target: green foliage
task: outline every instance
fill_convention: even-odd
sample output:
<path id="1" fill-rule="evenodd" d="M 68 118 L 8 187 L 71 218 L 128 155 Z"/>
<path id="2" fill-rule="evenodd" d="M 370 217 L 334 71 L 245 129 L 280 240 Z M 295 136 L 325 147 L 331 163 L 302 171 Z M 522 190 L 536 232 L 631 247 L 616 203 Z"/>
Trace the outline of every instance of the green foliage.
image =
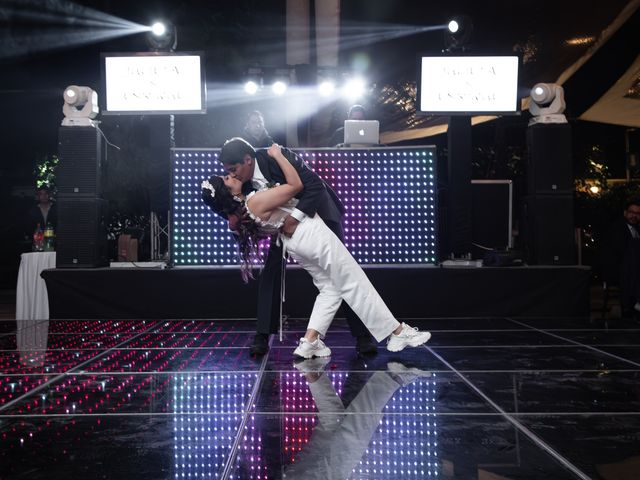
<path id="1" fill-rule="evenodd" d="M 36 188 L 48 187 L 53 191 L 55 191 L 55 171 L 59 161 L 58 155 L 45 155 L 39 160 L 37 160 L 34 172 Z"/>

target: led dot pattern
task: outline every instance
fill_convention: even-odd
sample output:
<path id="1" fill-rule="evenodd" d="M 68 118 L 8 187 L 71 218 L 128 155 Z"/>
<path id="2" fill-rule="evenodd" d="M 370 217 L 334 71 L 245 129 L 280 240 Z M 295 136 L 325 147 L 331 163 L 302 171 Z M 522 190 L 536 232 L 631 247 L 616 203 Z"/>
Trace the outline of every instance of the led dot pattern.
<path id="1" fill-rule="evenodd" d="M 346 247 L 361 265 L 423 265 L 436 263 L 437 230 L 436 205 L 436 152 L 434 146 L 420 147 L 352 149 L 296 149 L 295 152 L 303 158 L 315 172 L 333 188 L 345 206 L 343 221 Z M 201 199 L 201 183 L 212 174 L 225 174 L 218 160 L 219 149 L 172 149 L 171 259 L 175 266 L 238 266 L 236 245 L 225 220 L 214 215 Z M 261 256 L 267 246 L 263 243 L 261 247 Z"/>

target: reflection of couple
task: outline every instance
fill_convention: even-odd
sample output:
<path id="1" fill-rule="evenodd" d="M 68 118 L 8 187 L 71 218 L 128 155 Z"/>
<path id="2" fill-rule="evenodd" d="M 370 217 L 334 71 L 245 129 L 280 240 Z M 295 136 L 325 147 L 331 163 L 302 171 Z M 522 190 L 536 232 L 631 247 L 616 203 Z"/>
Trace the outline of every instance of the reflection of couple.
<path id="1" fill-rule="evenodd" d="M 429 340 L 430 332 L 422 332 L 396 320 L 363 271 L 342 243 L 340 222 L 343 209 L 334 192 L 298 157 L 274 144 L 268 149 L 267 154 L 258 156 L 252 146 L 238 137 L 225 142 L 220 154 L 220 159 L 228 173 L 225 177 L 213 176 L 203 183 L 203 198 L 213 211 L 228 219 L 230 226 L 236 233 L 244 274 L 247 279 L 258 240 L 270 236 L 279 240 L 272 243 L 259 288 L 259 307 L 257 333 L 267 335 L 275 330 L 272 320 L 277 297 L 277 274 L 281 266 L 281 253 L 278 243 L 310 274 L 319 292 L 311 314 L 307 331 L 294 352 L 296 356 L 307 358 L 329 356 L 331 352 L 322 340 L 343 300 L 347 303 L 378 343 L 388 337 L 387 349 L 395 352 L 410 346 L 415 347 Z M 354 336 L 361 337 L 366 335 L 353 319 L 348 323 Z M 280 182 L 269 189 L 267 183 Z"/>
<path id="2" fill-rule="evenodd" d="M 301 362 L 295 365 L 305 376 L 318 412 L 318 421 L 309 442 L 291 465 L 286 468 L 284 478 L 301 478 L 342 479 L 349 478 L 353 470 L 359 463 L 383 417 L 382 410 L 399 388 L 420 377 L 430 377 L 431 373 L 414 368 L 409 368 L 399 362 L 389 362 L 387 371 L 377 371 L 373 373 L 364 386 L 346 408 L 335 391 L 329 377 L 322 370 L 324 359 L 314 359 Z"/>

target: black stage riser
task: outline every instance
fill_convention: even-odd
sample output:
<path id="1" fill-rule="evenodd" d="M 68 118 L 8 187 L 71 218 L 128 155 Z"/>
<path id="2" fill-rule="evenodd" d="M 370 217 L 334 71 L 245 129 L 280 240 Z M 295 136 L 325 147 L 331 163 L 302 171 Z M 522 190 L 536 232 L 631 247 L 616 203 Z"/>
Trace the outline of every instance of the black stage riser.
<path id="1" fill-rule="evenodd" d="M 473 269 L 415 268 L 369 268 L 365 272 L 397 318 L 506 316 L 511 317 L 587 317 L 589 313 L 589 289 L 590 269 L 585 267 L 548 267 L 479 268 Z M 256 318 L 257 281 L 244 285 L 237 269 L 183 268 L 163 269 L 112 269 L 59 269 L 45 270 L 42 275 L 47 285 L 51 318 L 64 319 L 134 318 L 153 319 L 214 318 Z M 317 292 L 306 272 L 298 268 L 289 268 L 286 277 L 286 301 L 283 309 L 285 315 L 308 319 Z"/>

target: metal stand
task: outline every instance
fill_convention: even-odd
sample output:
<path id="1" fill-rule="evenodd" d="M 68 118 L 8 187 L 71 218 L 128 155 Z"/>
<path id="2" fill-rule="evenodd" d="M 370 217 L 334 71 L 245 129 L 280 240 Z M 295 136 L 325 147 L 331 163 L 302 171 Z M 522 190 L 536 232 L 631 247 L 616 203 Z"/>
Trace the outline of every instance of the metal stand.
<path id="1" fill-rule="evenodd" d="M 170 211 L 168 211 L 166 223 L 162 224 L 156 212 L 151 212 L 150 219 L 151 241 L 151 260 L 168 260 L 170 240 L 169 235 Z M 161 252 L 163 235 L 166 240 L 166 252 Z"/>

